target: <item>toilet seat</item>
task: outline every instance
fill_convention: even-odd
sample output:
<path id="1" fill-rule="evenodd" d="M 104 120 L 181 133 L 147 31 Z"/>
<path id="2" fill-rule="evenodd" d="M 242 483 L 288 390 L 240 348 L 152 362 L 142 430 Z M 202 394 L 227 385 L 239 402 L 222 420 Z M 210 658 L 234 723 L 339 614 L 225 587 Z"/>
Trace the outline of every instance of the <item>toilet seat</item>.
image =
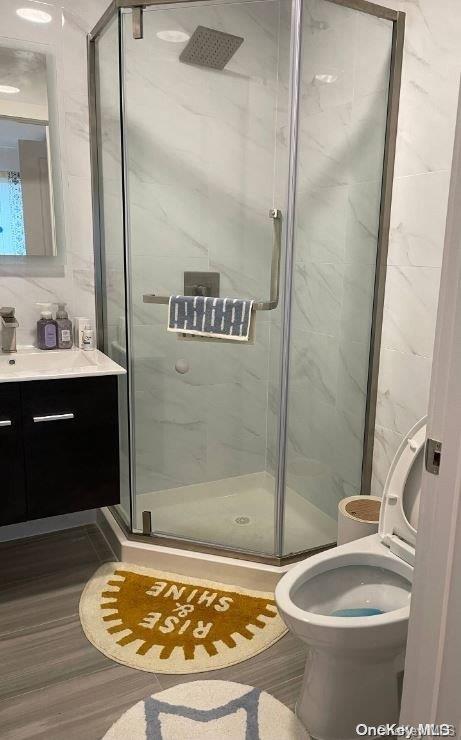
<path id="1" fill-rule="evenodd" d="M 393 571 L 401 575 L 411 583 L 414 564 L 418 514 L 426 430 L 426 417 L 422 417 L 413 427 L 403 440 L 394 458 L 385 483 L 379 522 L 378 533 L 320 553 L 294 566 L 279 582 L 276 589 L 276 599 L 284 617 L 290 627 L 296 623 L 309 623 L 310 629 L 340 626 L 348 631 L 355 627 L 369 629 L 374 626 L 408 621 L 409 605 L 374 616 L 359 616 L 348 619 L 341 617 L 316 614 L 297 606 L 293 601 L 294 592 L 310 579 L 322 573 L 337 571 L 340 578 L 341 568 L 348 565 L 368 564 Z"/>
<path id="2" fill-rule="evenodd" d="M 414 426 L 403 440 L 397 451 L 392 463 L 385 483 L 378 530 L 382 543 L 401 559 L 413 566 L 415 562 L 415 550 L 424 453 L 426 434 L 426 423 L 427 417 L 423 417 Z"/>
<path id="3" fill-rule="evenodd" d="M 367 644 L 376 645 L 377 639 L 376 629 L 379 628 L 379 639 L 387 642 L 393 639 L 389 636 L 395 632 L 400 635 L 401 625 L 408 623 L 413 569 L 409 564 L 384 547 L 378 535 L 375 534 L 320 553 L 292 567 L 277 584 L 275 593 L 277 604 L 288 627 L 296 633 L 302 632 L 309 635 L 310 639 L 329 642 L 338 631 L 342 634 L 347 633 L 347 648 L 354 650 L 364 648 Z M 400 600 L 394 606 L 390 605 L 382 614 L 370 616 L 355 616 L 347 619 L 333 614 L 338 606 L 332 606 L 330 614 L 320 613 L 315 609 L 311 609 L 308 600 L 303 604 L 300 599 L 300 594 L 305 587 L 309 588 L 309 582 L 319 576 L 330 576 L 338 579 L 338 593 L 342 586 L 342 573 L 344 568 L 365 566 L 369 566 L 370 577 L 373 570 L 390 572 L 408 581 L 408 601 L 403 605 Z M 370 606 L 378 605 L 370 602 Z"/>

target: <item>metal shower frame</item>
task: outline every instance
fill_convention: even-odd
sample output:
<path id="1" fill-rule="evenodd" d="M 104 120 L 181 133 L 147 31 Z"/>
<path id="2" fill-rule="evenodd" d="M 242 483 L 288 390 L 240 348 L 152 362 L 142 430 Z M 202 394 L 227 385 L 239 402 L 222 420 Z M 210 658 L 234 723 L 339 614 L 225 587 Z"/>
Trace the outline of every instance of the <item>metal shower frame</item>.
<path id="1" fill-rule="evenodd" d="M 290 356 L 292 287 L 297 156 L 303 0 L 292 0 L 290 63 L 291 74 L 290 91 L 289 175 L 285 237 L 286 248 L 282 295 L 281 357 L 278 432 L 278 455 L 274 517 L 274 556 L 183 538 L 150 532 L 150 517 L 144 517 L 144 535 L 130 532 L 115 506 L 110 509 L 129 539 L 194 550 L 279 565 L 285 564 L 313 554 L 334 544 L 297 553 L 283 554 L 286 477 L 286 449 Z M 389 234 L 405 25 L 405 13 L 382 6 L 368 0 L 323 0 L 393 22 L 389 86 L 378 237 L 367 388 L 361 488 L 362 495 L 370 492 L 372 469 L 377 392 Z M 197 0 L 113 0 L 88 36 L 88 79 L 95 259 L 98 347 L 104 348 L 104 297 L 103 284 L 104 246 L 102 234 L 99 167 L 99 136 L 97 114 L 97 87 L 96 42 L 110 22 L 118 15 L 120 120 L 121 132 L 124 263 L 126 306 L 131 304 L 130 293 L 129 212 L 128 208 L 124 124 L 123 61 L 121 51 L 121 12 L 132 9 L 133 38 L 143 38 L 143 11 L 152 6 L 167 8 L 173 5 L 208 4 Z M 135 491 L 133 404 L 132 331 L 130 318 L 127 314 L 126 327 L 130 488 L 130 521 L 133 522 L 133 498 Z"/>

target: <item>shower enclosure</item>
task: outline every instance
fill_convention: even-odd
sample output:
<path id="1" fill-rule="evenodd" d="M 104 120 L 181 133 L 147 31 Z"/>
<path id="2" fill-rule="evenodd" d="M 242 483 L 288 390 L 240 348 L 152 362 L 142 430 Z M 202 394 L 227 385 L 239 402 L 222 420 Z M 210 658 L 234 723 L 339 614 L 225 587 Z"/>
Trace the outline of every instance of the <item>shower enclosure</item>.
<path id="1" fill-rule="evenodd" d="M 131 533 L 178 547 L 196 548 L 278 563 L 334 544 L 337 504 L 346 495 L 370 492 L 376 391 L 405 15 L 363 0 L 259 0 L 199 2 L 114 0 L 89 37 L 89 68 L 95 228 L 98 286 L 98 335 L 100 348 L 128 369 L 120 390 L 120 443 L 122 500 L 117 513 Z M 253 338 L 246 343 L 167 334 L 168 299 L 171 294 L 205 294 L 254 299 Z"/>

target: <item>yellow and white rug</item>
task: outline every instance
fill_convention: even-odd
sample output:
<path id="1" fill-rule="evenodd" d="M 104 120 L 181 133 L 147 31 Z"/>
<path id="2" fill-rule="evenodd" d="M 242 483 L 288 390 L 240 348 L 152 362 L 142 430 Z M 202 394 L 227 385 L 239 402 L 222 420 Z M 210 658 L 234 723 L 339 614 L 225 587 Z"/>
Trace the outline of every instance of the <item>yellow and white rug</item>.
<path id="1" fill-rule="evenodd" d="M 277 611 L 273 593 L 265 593 L 155 570 L 125 563 L 109 563 L 100 567 L 85 587 L 80 602 L 80 619 L 85 634 L 95 647 L 111 659 L 137 669 L 161 673 L 183 674 L 215 670 L 241 662 L 263 651 L 283 636 L 287 630 Z"/>
<path id="2" fill-rule="evenodd" d="M 106 734 L 102 740 L 177 740 L 181 738 L 194 740 L 309 740 L 307 733 L 295 716 L 289 709 L 267 693 L 253 687 L 233 682 L 209 680 L 181 684 L 153 695 L 139 702 L 122 715 Z"/>

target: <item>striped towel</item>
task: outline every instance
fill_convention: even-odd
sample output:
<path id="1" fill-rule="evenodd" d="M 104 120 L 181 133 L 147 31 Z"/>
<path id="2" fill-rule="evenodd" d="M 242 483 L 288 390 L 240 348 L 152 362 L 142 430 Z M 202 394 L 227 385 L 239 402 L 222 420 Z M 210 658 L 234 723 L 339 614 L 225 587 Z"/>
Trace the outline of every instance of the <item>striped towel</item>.
<path id="1" fill-rule="evenodd" d="M 194 296 L 178 296 L 170 296 L 169 307 L 169 318 L 168 331 L 184 334 L 188 334 L 240 341 L 248 341 L 251 321 L 251 312 L 253 301 L 240 299 Z"/>

